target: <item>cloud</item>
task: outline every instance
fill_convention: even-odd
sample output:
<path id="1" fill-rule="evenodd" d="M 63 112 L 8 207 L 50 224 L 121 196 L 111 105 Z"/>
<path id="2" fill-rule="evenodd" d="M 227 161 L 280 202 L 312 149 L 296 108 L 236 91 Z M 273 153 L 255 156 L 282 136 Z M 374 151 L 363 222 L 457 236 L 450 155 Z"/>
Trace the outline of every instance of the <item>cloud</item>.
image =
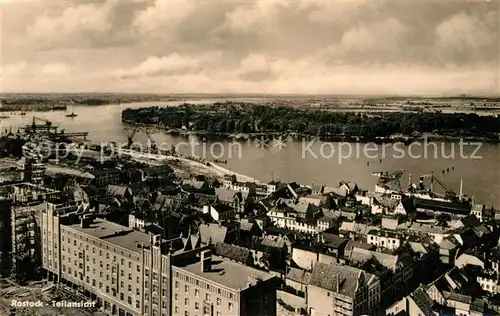
<path id="1" fill-rule="evenodd" d="M 500 58 L 499 43 L 499 39 L 498 34 L 500 25 L 498 22 L 498 16 L 495 17 L 489 14 L 486 17 L 472 16 L 464 12 L 461 12 L 444 21 L 437 27 L 436 31 L 437 45 L 436 49 L 442 54 L 442 57 L 452 62 L 470 62 L 475 59 L 492 58 Z"/>
<path id="2" fill-rule="evenodd" d="M 147 7 L 146 9 L 137 13 L 132 26 L 139 36 L 150 35 L 157 35 L 161 36 L 167 40 L 174 36 L 177 27 L 191 14 L 196 10 L 195 2 L 191 0 L 155 0 L 152 6 Z"/>
<path id="3" fill-rule="evenodd" d="M 225 26 L 232 32 L 240 33 L 273 32 L 273 26 L 276 27 L 276 23 L 282 10 L 288 8 L 289 2 L 282 0 L 258 0 L 253 3 L 250 2 L 249 5 L 238 7 L 233 11 L 227 13 L 226 16 Z"/>
<path id="4" fill-rule="evenodd" d="M 212 52 L 197 56 L 198 57 L 182 56 L 176 52 L 167 56 L 159 57 L 153 56 L 149 57 L 138 65 L 129 69 L 119 69 L 116 74 L 117 77 L 121 79 L 130 79 L 144 77 L 173 76 L 181 74 L 195 74 L 200 73 L 205 69 L 209 68 L 211 63 L 216 62 L 220 57 L 220 53 L 216 52 Z"/>
<path id="5" fill-rule="evenodd" d="M 71 67 L 68 65 L 60 63 L 51 63 L 53 64 L 48 64 L 41 67 L 40 72 L 41 75 L 46 76 L 60 76 L 67 75 L 71 71 Z"/>
<path id="6" fill-rule="evenodd" d="M 88 32 L 97 32 L 104 31 L 112 27 L 108 19 L 110 11 L 114 6 L 115 1 L 109 1 L 101 5 L 97 4 L 88 4 L 76 6 L 71 6 L 56 16 L 49 15 L 47 12 L 35 20 L 33 24 L 29 26 L 27 32 L 29 37 L 35 40 L 53 41 L 54 39 L 62 37 L 73 36 L 77 33 Z"/>
<path id="7" fill-rule="evenodd" d="M 192 92 L 202 92 L 351 93 L 424 93 L 483 92 L 498 93 L 499 31 L 498 8 L 497 4 L 399 1 L 313 2 L 309 1 L 259 0 L 220 2 L 197 0 L 156 0 L 152 2 L 140 2 L 103 0 L 82 2 L 40 1 L 4 5 L 3 26 L 4 88 L 18 91 L 37 89 L 52 91 L 91 89 L 107 91 Z M 69 72 L 79 76 L 63 76 Z"/>

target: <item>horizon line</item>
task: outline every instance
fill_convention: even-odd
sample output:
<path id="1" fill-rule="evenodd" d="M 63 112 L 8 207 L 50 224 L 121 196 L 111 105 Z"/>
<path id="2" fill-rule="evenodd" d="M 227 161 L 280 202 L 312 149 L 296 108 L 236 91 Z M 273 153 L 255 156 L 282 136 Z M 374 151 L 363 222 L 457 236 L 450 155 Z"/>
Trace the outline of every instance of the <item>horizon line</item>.
<path id="1" fill-rule="evenodd" d="M 166 97 L 171 96 L 181 96 L 185 97 L 196 96 L 214 96 L 223 98 L 226 97 L 242 96 L 253 97 L 271 97 L 275 96 L 290 97 L 383 97 L 416 98 L 496 98 L 500 97 L 500 94 L 476 94 L 458 93 L 454 94 L 450 93 L 436 94 L 372 94 L 368 93 L 360 94 L 349 94 L 351 93 L 338 94 L 294 93 L 240 93 L 236 92 L 230 93 L 166 93 L 144 92 L 11 92 L 1 91 L 0 96 L 9 95 L 82 95 L 133 95 L 156 96 Z"/>

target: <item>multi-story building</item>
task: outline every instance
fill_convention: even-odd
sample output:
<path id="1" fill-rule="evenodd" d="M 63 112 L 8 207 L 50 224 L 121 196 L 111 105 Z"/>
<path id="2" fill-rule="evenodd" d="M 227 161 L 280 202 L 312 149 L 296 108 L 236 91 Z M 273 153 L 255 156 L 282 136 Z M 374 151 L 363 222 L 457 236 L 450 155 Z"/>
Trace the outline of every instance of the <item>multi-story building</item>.
<path id="1" fill-rule="evenodd" d="M 309 234 L 317 234 L 330 228 L 334 226 L 335 220 L 333 216 L 329 216 L 329 214 L 308 220 L 307 220 L 299 213 L 293 209 L 289 207 L 284 207 L 280 209 L 278 208 L 272 208 L 267 214 L 276 227 L 281 228 L 285 228 L 289 229 L 293 231 L 297 231 Z"/>
<path id="2" fill-rule="evenodd" d="M 172 267 L 173 294 L 172 307 L 173 315 L 209 315 L 213 316 L 232 315 L 276 315 L 276 280 L 271 274 L 219 257 L 212 257 L 210 250 L 204 250 L 201 254 L 201 260 L 181 260 Z"/>
<path id="3" fill-rule="evenodd" d="M 373 230 L 368 233 L 367 238 L 367 242 L 378 247 L 385 248 L 390 250 L 394 250 L 400 247 L 404 239 L 403 236 L 393 232 L 385 230 Z"/>
<path id="4" fill-rule="evenodd" d="M 315 316 L 339 315 L 346 316 L 371 315 L 376 315 L 377 309 L 380 305 L 381 292 L 380 283 L 380 279 L 376 276 L 359 269 L 347 266 L 317 262 L 312 271 L 307 289 L 307 300 L 310 315 Z"/>
<path id="5" fill-rule="evenodd" d="M 224 298 L 225 308 L 230 309 L 225 296 L 218 296 L 218 293 L 232 294 L 234 315 L 253 315 L 256 304 L 264 296 L 271 298 L 277 287 L 268 286 L 266 282 L 271 276 L 261 277 L 264 281 L 240 290 L 227 286 L 244 273 L 260 276 L 259 271 L 242 265 L 224 260 L 213 262 L 214 268 L 203 273 L 200 267 L 200 253 L 209 246 L 201 246 L 199 236 L 179 237 L 165 241 L 158 235 L 151 235 L 101 219 L 94 218 L 88 215 L 78 218 L 73 207 L 67 207 L 60 205 L 49 204 L 41 215 L 42 249 L 42 259 L 44 271 L 50 280 L 61 282 L 78 289 L 92 299 L 96 300 L 99 306 L 112 315 L 146 315 L 151 316 L 182 315 L 174 312 L 183 310 L 183 316 L 194 310 L 196 280 L 205 289 L 199 288 L 198 296 L 214 288 L 216 292 L 205 298 L 209 306 L 214 306 L 210 315 L 216 315 L 217 311 L 227 314 L 218 303 Z M 176 305 L 173 299 L 186 294 L 184 283 L 194 284 L 192 297 L 185 297 L 192 300 L 192 305 Z M 275 306 L 262 315 L 275 315 Z M 176 282 L 183 282 L 181 289 L 175 281 L 172 288 L 172 272 Z M 253 303 L 253 295 L 260 295 Z M 189 275 L 191 279 L 181 279 Z M 206 283 L 213 287 L 207 288 Z"/>

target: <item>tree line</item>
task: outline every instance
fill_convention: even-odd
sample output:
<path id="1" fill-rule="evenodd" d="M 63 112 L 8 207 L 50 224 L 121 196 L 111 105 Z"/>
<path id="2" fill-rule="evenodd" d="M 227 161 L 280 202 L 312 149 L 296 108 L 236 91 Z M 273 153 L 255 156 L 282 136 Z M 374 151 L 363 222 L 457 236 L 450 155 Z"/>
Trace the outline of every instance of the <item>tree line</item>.
<path id="1" fill-rule="evenodd" d="M 355 136 L 367 138 L 386 137 L 396 134 L 411 135 L 417 133 L 435 133 L 440 135 L 481 137 L 497 139 L 500 132 L 500 118 L 495 116 L 480 116 L 475 114 L 461 113 L 421 112 L 373 112 L 369 113 L 339 112 L 318 109 L 296 108 L 281 106 L 274 106 L 247 104 L 216 103 L 211 105 L 198 105 L 184 104 L 178 107 L 125 109 L 122 113 L 122 121 L 127 122 L 160 126 L 171 129 L 178 129 L 183 128 L 194 131 L 202 131 L 208 133 L 268 133 L 272 132 L 287 133 L 297 133 L 305 135 L 336 135 Z"/>

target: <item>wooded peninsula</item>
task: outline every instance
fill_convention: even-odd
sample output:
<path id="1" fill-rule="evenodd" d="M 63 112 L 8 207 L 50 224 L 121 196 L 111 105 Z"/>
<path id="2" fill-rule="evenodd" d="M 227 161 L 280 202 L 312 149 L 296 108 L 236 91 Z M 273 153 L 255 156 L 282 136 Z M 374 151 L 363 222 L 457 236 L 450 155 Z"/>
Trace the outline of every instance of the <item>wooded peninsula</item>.
<path id="1" fill-rule="evenodd" d="M 304 136 L 311 136 L 334 139 L 345 139 L 356 138 L 363 141 L 371 141 L 377 139 L 420 138 L 425 134 L 437 139 L 445 139 L 465 138 L 495 142 L 499 142 L 500 128 L 500 117 L 492 115 L 482 116 L 471 113 L 444 113 L 440 111 L 426 112 L 342 112 L 313 108 L 261 105 L 249 103 L 215 103 L 210 105 L 202 105 L 184 104 L 173 107 L 153 107 L 134 109 L 125 109 L 122 113 L 122 121 L 126 123 L 158 127 L 165 131 L 174 133 L 180 131 L 194 134 L 228 136 L 236 134 L 258 135 L 269 134 L 294 134 Z"/>

